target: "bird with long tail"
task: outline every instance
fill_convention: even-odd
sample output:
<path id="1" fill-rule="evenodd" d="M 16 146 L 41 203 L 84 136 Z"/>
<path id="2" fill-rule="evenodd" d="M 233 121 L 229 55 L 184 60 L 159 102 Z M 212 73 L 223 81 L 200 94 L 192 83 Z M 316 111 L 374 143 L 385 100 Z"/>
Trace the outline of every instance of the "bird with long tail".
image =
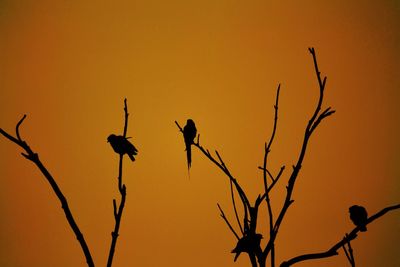
<path id="1" fill-rule="evenodd" d="M 191 155 L 191 146 L 194 142 L 194 138 L 196 137 L 197 131 L 194 121 L 192 119 L 188 119 L 186 124 L 183 129 L 183 134 L 185 143 L 187 158 L 188 171 L 190 169 L 192 160 Z"/>

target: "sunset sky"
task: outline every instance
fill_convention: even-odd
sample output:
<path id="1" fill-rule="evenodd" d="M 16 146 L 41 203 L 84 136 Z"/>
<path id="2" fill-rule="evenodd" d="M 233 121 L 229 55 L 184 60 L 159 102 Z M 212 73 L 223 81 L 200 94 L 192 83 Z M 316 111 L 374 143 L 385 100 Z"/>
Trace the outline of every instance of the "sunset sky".
<path id="1" fill-rule="evenodd" d="M 234 1 L 216 0 L 191 1 L 169 0 L 119 1 L 1 0 L 0 5 L 0 128 L 14 134 L 16 122 L 26 113 L 27 117 L 21 128 L 21 135 L 39 155 L 62 189 L 78 224 L 88 243 L 97 266 L 105 266 L 114 225 L 112 198 L 120 199 L 117 189 L 118 157 L 106 141 L 108 134 L 122 134 L 124 121 L 123 100 L 127 98 L 130 115 L 128 133 L 139 152 L 136 162 L 124 161 L 124 182 L 127 188 L 127 199 L 113 266 L 163 267 L 250 266 L 247 255 L 242 255 L 235 264 L 231 252 L 237 241 L 220 217 L 216 202 L 221 205 L 233 223 L 228 178 L 198 151 L 194 150 L 192 167 L 188 176 L 183 139 L 174 122 L 184 125 L 188 117 L 193 119 L 201 136 L 201 143 L 211 151 L 218 150 L 253 202 L 262 189 L 262 172 L 256 168 L 262 164 L 264 143 L 272 131 L 276 86 L 281 83 L 278 129 L 269 160 L 269 167 L 274 174 L 285 164 L 286 170 L 271 197 L 275 213 L 281 208 L 291 167 L 297 160 L 305 127 L 315 107 L 318 95 L 318 86 L 308 47 L 315 47 L 321 72 L 328 76 L 324 107 L 332 106 L 337 112 L 322 123 L 311 140 L 293 195 L 294 200 L 280 229 L 276 245 L 278 263 L 300 254 L 326 250 L 354 228 L 347 213 L 350 205 L 357 204 L 365 206 L 371 215 L 384 207 L 400 203 L 400 1 L 316 1 Z M 35 165 L 21 157 L 19 147 L 0 136 L 0 267 L 84 267 L 87 263 L 54 193 Z M 400 266 L 400 210 L 386 215 L 372 224 L 352 243 L 358 267 Z M 350 266 L 341 250 L 338 257 L 299 264 L 295 266 Z M 267 241 L 266 209 L 263 205 L 259 230 Z"/>

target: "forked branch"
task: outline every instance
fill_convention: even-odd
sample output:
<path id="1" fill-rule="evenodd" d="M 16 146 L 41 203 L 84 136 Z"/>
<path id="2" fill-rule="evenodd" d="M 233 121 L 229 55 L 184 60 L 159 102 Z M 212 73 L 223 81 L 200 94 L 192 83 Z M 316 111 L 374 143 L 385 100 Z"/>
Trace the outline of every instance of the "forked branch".
<path id="1" fill-rule="evenodd" d="M 288 182 L 286 195 L 284 203 L 282 208 L 275 222 L 272 233 L 266 247 L 263 252 L 263 256 L 267 257 L 274 245 L 275 240 L 282 222 L 290 205 L 293 203 L 292 195 L 294 190 L 296 180 L 300 171 L 306 152 L 309 140 L 311 138 L 312 134 L 317 127 L 322 121 L 322 120 L 336 112 L 329 107 L 322 112 L 320 112 L 323 103 L 324 93 L 327 77 L 321 78 L 321 74 L 318 67 L 316 54 L 314 48 L 309 48 L 309 52 L 310 52 L 313 58 L 314 67 L 318 82 L 319 88 L 319 98 L 315 110 L 310 119 L 307 125 L 305 130 L 304 137 L 299 156 L 297 162 L 294 166 Z"/>
<path id="2" fill-rule="evenodd" d="M 331 107 L 323 108 L 324 94 L 327 78 L 322 76 L 318 66 L 316 53 L 314 48 L 308 48 L 312 57 L 314 70 L 317 78 L 319 90 L 319 96 L 313 112 L 305 128 L 304 135 L 299 154 L 297 160 L 289 177 L 286 189 L 286 195 L 282 207 L 277 215 L 276 220 L 273 211 L 270 196 L 270 192 L 274 187 L 282 176 L 285 166 L 282 166 L 276 177 L 270 172 L 267 166 L 269 153 L 276 134 L 278 118 L 278 109 L 280 84 L 277 89 L 276 101 L 274 106 L 275 112 L 273 128 L 271 136 L 268 142 L 264 147 L 264 155 L 263 166 L 257 167 L 263 171 L 263 180 L 264 190 L 256 199 L 254 206 L 251 205 L 245 193 L 237 181 L 232 175 L 219 153 L 215 151 L 216 157 L 212 155 L 209 151 L 200 145 L 200 135 L 197 136 L 197 142 L 193 143 L 207 158 L 223 171 L 230 181 L 232 202 L 235 214 L 242 236 L 236 232 L 228 220 L 220 206 L 218 205 L 223 219 L 238 240 L 236 250 L 242 249 L 242 252 L 247 252 L 252 266 L 265 267 L 267 258 L 271 254 L 271 266 L 275 267 L 275 242 L 282 222 L 290 206 L 294 201 L 292 197 L 297 179 L 303 163 L 311 137 L 323 120 L 335 113 Z M 329 257 L 338 254 L 337 250 L 343 247 L 350 263 L 354 267 L 355 263 L 353 252 L 350 242 L 355 239 L 359 230 L 357 227 L 331 248 L 325 252 L 301 255 L 282 263 L 280 267 L 286 267 L 302 261 Z M 253 243 L 247 239 L 253 235 L 259 235 L 256 230 L 257 224 L 258 209 L 265 199 L 268 213 L 269 238 L 265 247 L 262 251 L 259 244 Z M 243 228 L 236 208 L 233 187 L 235 188 L 243 205 L 244 212 L 243 219 Z M 389 211 L 400 208 L 400 205 L 395 205 L 384 209 L 376 214 L 370 217 L 367 224 L 382 216 Z M 175 121 L 176 125 L 183 134 L 183 128 Z"/>
<path id="3" fill-rule="evenodd" d="M 113 198 L 113 211 L 115 222 L 114 230 L 111 234 L 112 238 L 108 258 L 107 263 L 107 267 L 112 267 L 113 258 L 117 241 L 119 235 L 119 231 L 121 220 L 126 199 L 126 187 L 123 183 L 122 177 L 123 173 L 123 158 L 124 154 L 119 154 L 119 164 L 118 185 L 118 189 L 120 193 L 121 197 L 120 203 L 117 208 L 116 200 Z M 128 122 L 128 117 L 129 115 L 127 105 L 127 98 L 124 101 L 124 108 L 125 120 L 123 133 L 123 137 L 126 138 Z"/>
<path id="4" fill-rule="evenodd" d="M 233 184 L 236 190 L 243 205 L 244 214 L 243 225 L 241 225 L 238 214 L 235 200 L 233 195 L 233 191 L 231 190 L 232 201 L 236 219 L 240 229 L 241 233 L 242 233 L 249 228 L 249 213 L 251 205 L 244 191 L 238 182 L 233 176 L 226 165 L 218 151 L 215 151 L 217 158 L 214 157 L 209 151 L 199 144 L 200 136 L 199 134 L 196 141 L 192 144 L 197 148 L 212 162 L 220 169 L 224 172 L 224 173 L 229 179 L 231 184 Z M 229 228 L 232 229 L 232 225 L 228 221 L 226 217 L 223 217 Z M 175 123 L 179 129 L 183 135 L 183 129 L 176 120 Z M 237 235 L 235 232 L 235 236 Z"/>
<path id="5" fill-rule="evenodd" d="M 25 114 L 21 119 L 16 126 L 16 138 L 6 132 L 0 128 L 0 133 L 5 137 L 16 144 L 22 148 L 25 152 L 21 153 L 25 158 L 33 162 L 37 166 L 44 176 L 49 183 L 60 202 L 66 218 L 78 241 L 84 254 L 88 266 L 93 267 L 95 266 L 88 246 L 74 218 L 70 209 L 66 198 L 53 177 L 41 161 L 38 154 L 31 149 L 27 142 L 22 139 L 20 133 L 19 129 L 26 117 Z"/>
<path id="6" fill-rule="evenodd" d="M 357 233 L 360 231 L 359 227 L 355 227 L 349 234 L 346 234 L 344 238 L 339 241 L 330 248 L 323 252 L 306 254 L 297 256 L 285 262 L 281 263 L 280 267 L 288 267 L 300 262 L 304 261 L 309 260 L 321 259 L 338 255 L 338 250 L 346 244 L 353 240 L 357 237 Z M 384 215 L 388 212 L 393 211 L 400 208 L 400 204 L 395 205 L 391 206 L 385 208 L 373 215 L 368 218 L 366 225 L 367 225 Z"/>
<path id="7" fill-rule="evenodd" d="M 267 168 L 267 164 L 268 156 L 271 150 L 272 143 L 273 143 L 277 127 L 278 117 L 278 106 L 279 102 L 280 84 L 279 84 L 277 89 L 276 100 L 274 107 L 275 113 L 272 133 L 268 144 L 266 143 L 264 148 L 264 152 L 263 169 L 262 167 L 263 173 L 264 193 L 266 202 L 267 204 L 268 216 L 269 232 L 271 237 L 274 233 L 274 228 L 273 230 L 274 224 L 273 213 L 272 209 L 271 200 L 269 196 L 269 192 L 268 181 L 267 176 L 269 175 L 273 183 L 278 180 L 281 174 L 277 174 L 280 175 L 274 179 L 270 172 L 269 172 Z M 271 250 L 271 267 L 275 267 L 275 247 L 272 243 Z M 272 184 L 271 186 L 270 188 L 272 188 Z"/>

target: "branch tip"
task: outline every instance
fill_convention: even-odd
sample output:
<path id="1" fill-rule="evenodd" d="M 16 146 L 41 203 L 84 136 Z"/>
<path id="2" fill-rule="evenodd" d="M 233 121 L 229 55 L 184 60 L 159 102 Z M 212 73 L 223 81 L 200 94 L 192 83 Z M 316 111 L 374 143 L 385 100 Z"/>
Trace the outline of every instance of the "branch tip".
<path id="1" fill-rule="evenodd" d="M 183 129 L 182 128 L 176 120 L 175 119 L 175 123 L 181 132 L 183 133 Z"/>
<path id="2" fill-rule="evenodd" d="M 20 136 L 19 129 L 20 126 L 23 122 L 27 116 L 25 113 L 23 116 L 17 124 L 16 127 L 16 133 L 18 140 L 22 142 L 22 140 Z"/>

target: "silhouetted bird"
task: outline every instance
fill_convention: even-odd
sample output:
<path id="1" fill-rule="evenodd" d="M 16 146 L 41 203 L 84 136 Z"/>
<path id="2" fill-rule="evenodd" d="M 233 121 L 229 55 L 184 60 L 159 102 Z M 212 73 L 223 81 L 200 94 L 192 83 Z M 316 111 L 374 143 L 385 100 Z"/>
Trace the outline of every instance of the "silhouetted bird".
<path id="1" fill-rule="evenodd" d="M 187 155 L 187 159 L 188 169 L 190 169 L 191 163 L 191 146 L 193 143 L 197 133 L 197 129 L 196 129 L 194 121 L 192 119 L 188 119 L 186 124 L 183 129 L 183 132 L 186 149 Z"/>
<path id="2" fill-rule="evenodd" d="M 355 225 L 359 227 L 360 231 L 364 232 L 367 231 L 366 225 L 368 216 L 367 213 L 366 209 L 364 207 L 356 205 L 354 205 L 349 208 L 350 218 L 352 220 Z"/>
<path id="3" fill-rule="evenodd" d="M 261 234 L 251 234 L 243 236 L 241 239 L 238 240 L 236 247 L 230 252 L 232 253 L 236 253 L 234 260 L 235 262 L 239 256 L 242 252 L 251 253 L 251 252 L 256 253 L 260 248 L 260 243 L 262 238 L 263 238 Z"/>
<path id="4" fill-rule="evenodd" d="M 123 136 L 111 134 L 107 139 L 107 140 L 111 145 L 114 151 L 120 155 L 127 154 L 132 161 L 136 161 L 135 160 L 134 156 L 137 155 L 137 150 L 134 145 L 130 142 Z"/>

